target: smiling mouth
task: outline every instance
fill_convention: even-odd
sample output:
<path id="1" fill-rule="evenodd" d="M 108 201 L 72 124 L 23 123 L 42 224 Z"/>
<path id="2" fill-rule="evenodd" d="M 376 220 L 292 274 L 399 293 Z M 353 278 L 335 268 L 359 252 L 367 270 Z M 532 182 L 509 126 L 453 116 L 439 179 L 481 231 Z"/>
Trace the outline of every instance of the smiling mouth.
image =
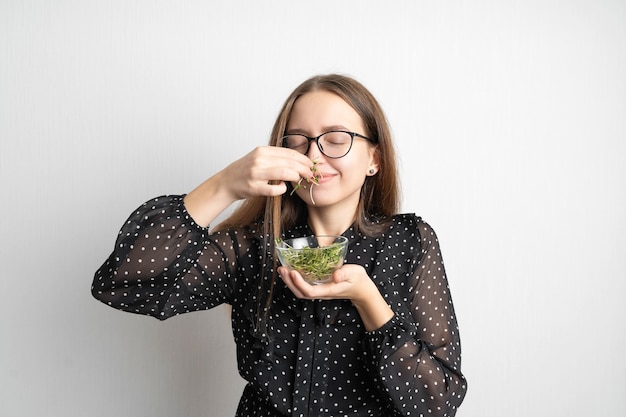
<path id="1" fill-rule="evenodd" d="M 318 175 L 317 184 L 321 184 L 328 181 L 336 176 L 336 174 L 331 174 L 320 172 L 318 172 Z"/>
<path id="2" fill-rule="evenodd" d="M 328 177 L 336 175 L 337 174 L 332 173 L 318 172 L 316 173 L 322 177 Z"/>

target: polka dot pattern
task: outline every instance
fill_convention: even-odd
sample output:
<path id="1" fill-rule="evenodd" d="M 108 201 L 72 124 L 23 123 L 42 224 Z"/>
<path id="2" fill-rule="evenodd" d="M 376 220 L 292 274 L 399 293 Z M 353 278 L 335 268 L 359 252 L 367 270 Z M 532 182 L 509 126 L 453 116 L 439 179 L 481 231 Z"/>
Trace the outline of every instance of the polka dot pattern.
<path id="1" fill-rule="evenodd" d="M 365 237 L 350 227 L 344 234 L 350 241 L 346 262 L 363 265 L 396 315 L 381 328 L 371 332 L 365 331 L 357 311 L 348 300 L 298 300 L 280 280 L 276 282 L 267 322 L 267 337 L 260 337 L 254 330 L 254 320 L 262 274 L 263 247 L 260 232 L 252 227 L 213 233 L 195 224 L 185 209 L 181 196 L 162 196 L 145 203 L 131 215 L 120 231 L 114 251 L 95 275 L 92 287 L 94 297 L 115 308 L 164 320 L 175 315 L 206 309 L 225 303 L 232 305 L 232 327 L 236 344 L 239 372 L 248 382 L 240 401 L 236 416 L 454 416 L 464 397 L 467 385 L 461 370 L 461 349 L 457 324 L 437 237 L 429 225 L 413 214 L 396 215 L 386 233 L 378 237 Z M 286 238 L 311 234 L 310 228 L 304 224 L 287 231 Z M 270 261 L 266 271 L 271 275 L 272 253 L 267 253 Z"/>

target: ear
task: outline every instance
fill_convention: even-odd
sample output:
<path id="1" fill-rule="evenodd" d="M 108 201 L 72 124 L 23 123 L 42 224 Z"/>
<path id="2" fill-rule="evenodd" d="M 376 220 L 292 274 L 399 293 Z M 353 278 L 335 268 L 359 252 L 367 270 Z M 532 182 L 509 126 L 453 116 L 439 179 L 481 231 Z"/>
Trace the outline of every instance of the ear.
<path id="1" fill-rule="evenodd" d="M 370 147 L 370 158 L 367 175 L 372 176 L 376 174 L 379 170 L 380 155 L 379 154 L 377 145 Z"/>

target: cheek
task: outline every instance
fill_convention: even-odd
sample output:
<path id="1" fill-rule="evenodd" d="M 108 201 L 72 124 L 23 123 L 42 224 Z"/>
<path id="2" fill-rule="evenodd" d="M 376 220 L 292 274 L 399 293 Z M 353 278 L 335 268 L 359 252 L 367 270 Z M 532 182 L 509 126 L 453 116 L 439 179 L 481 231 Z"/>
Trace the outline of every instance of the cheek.
<path id="1" fill-rule="evenodd" d="M 364 176 L 371 163 L 372 159 L 372 152 L 370 152 L 370 149 L 364 146 L 358 148 L 358 152 L 355 152 L 347 163 L 349 164 L 351 169 L 355 170 L 355 173 L 363 174 Z"/>
<path id="2" fill-rule="evenodd" d="M 339 170 L 344 178 L 359 179 L 364 179 L 367 170 L 369 166 L 369 161 L 366 155 L 361 155 L 358 157 L 352 158 L 336 162 L 340 162 L 334 166 Z"/>
<path id="3" fill-rule="evenodd" d="M 368 169 L 369 169 L 372 158 L 372 154 L 367 146 L 354 146 L 345 157 L 337 159 L 327 159 L 327 163 L 335 169 L 340 172 L 343 177 L 358 178 L 365 177 Z"/>

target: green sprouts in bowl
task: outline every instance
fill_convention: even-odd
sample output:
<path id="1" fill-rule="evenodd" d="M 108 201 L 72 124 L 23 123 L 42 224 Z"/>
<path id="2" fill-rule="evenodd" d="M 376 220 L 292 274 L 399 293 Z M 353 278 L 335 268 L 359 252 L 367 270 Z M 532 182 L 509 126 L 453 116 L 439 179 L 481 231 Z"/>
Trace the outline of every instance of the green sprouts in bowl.
<path id="1" fill-rule="evenodd" d="M 315 285 L 325 283 L 330 281 L 333 272 L 342 265 L 347 251 L 348 238 L 341 236 L 308 236 L 304 237 L 284 240 L 278 240 L 276 243 L 276 251 L 282 265 L 292 270 L 298 271 L 308 283 Z"/>

